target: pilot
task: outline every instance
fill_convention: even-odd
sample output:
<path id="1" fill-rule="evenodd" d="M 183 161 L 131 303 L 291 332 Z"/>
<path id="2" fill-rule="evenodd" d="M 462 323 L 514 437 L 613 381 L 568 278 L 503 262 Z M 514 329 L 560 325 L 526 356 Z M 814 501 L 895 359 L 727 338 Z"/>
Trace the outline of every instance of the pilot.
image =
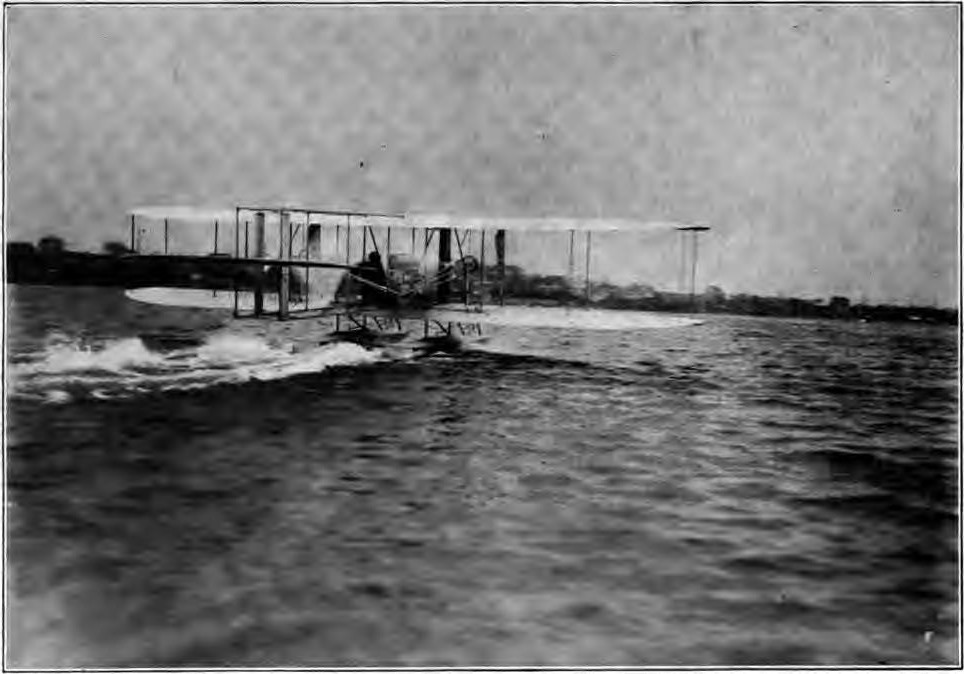
<path id="1" fill-rule="evenodd" d="M 382 264 L 380 254 L 374 251 L 369 254 L 367 259 L 358 265 L 355 272 L 358 277 L 368 282 L 361 284 L 362 301 L 366 304 L 381 305 L 391 302 L 395 298 L 379 288 L 388 288 L 388 277 Z M 378 285 L 377 288 L 370 284 Z"/>
<path id="2" fill-rule="evenodd" d="M 382 264 L 380 255 L 376 250 L 369 254 L 367 259 L 358 265 L 358 275 L 373 283 L 383 286 L 386 286 L 387 277 L 384 268 Z"/>

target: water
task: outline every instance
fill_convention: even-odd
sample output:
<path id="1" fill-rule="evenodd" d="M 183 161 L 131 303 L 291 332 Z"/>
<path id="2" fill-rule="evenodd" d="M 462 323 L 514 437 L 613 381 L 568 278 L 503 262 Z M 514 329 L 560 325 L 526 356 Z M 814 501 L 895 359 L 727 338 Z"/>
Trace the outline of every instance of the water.
<path id="1" fill-rule="evenodd" d="M 107 290 L 12 288 L 8 335 L 7 536 L 7 666 L 780 665 L 943 664 L 957 663 L 957 335 L 952 328 L 710 316 L 703 324 L 611 333 L 497 327 L 481 351 L 426 359 L 345 344 L 319 346 L 314 323 L 228 323 L 221 314 L 139 305 Z"/>

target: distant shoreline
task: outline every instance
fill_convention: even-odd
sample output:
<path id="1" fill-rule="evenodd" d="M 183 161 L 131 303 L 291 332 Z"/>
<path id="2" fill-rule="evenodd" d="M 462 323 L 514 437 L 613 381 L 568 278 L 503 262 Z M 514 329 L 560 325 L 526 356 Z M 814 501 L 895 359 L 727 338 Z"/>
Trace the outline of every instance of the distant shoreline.
<path id="1" fill-rule="evenodd" d="M 634 311 L 693 315 L 719 315 L 818 320 L 835 320 L 866 323 L 875 322 L 893 322 L 950 325 L 958 325 L 958 310 L 929 307 L 883 305 L 851 305 L 849 315 L 835 315 L 828 313 L 795 313 L 791 310 L 774 307 L 743 311 L 728 306 L 699 307 L 692 309 L 682 306 L 656 306 L 626 302 L 612 302 L 600 301 L 587 304 L 583 301 L 562 302 L 535 297 L 507 296 L 505 304 L 509 305 L 585 307 L 620 311 Z M 749 296 L 763 301 L 772 300 L 781 303 L 797 298 L 776 298 Z"/>
<path id="2" fill-rule="evenodd" d="M 844 320 L 867 322 L 900 322 L 949 325 L 958 325 L 958 309 L 878 304 L 851 304 L 848 298 L 836 296 L 826 301 L 739 294 L 728 296 L 719 288 L 711 286 L 699 294 L 666 292 L 638 284 L 626 287 L 605 283 L 590 284 L 588 292 L 576 290 L 565 277 L 527 274 L 521 268 L 507 266 L 503 287 L 506 304 L 518 305 L 591 307 L 603 309 L 691 314 L 711 314 Z M 242 268 L 225 269 L 223 265 L 206 265 L 202 262 L 133 260 L 124 257 L 129 251 L 121 244 L 106 244 L 104 253 L 65 251 L 58 239 L 47 237 L 36 247 L 28 243 L 8 243 L 6 254 L 7 284 L 131 288 L 156 286 L 202 288 L 222 290 L 254 288 L 257 270 Z M 496 278 L 494 267 L 487 278 Z"/>

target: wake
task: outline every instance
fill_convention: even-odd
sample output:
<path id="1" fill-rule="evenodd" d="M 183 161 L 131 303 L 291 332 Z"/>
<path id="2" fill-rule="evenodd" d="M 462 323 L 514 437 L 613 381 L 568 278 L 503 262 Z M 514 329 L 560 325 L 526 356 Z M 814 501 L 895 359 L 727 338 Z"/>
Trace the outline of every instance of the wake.
<path id="1" fill-rule="evenodd" d="M 8 371 L 11 397 L 58 405 L 80 399 L 111 399 L 161 391 L 201 389 L 217 385 L 276 380 L 330 369 L 409 359 L 435 352 L 420 350 L 420 330 L 408 334 L 402 343 L 338 341 L 318 342 L 317 324 L 300 326 L 293 323 L 257 327 L 263 334 L 224 329 L 210 333 L 168 331 L 160 334 L 94 339 L 52 332 L 36 347 L 13 354 Z M 478 319 L 486 328 L 481 338 L 465 338 L 459 349 L 465 352 L 483 352 L 505 356 L 537 357 L 608 365 L 631 363 L 638 358 L 638 345 L 625 337 L 642 332 L 667 335 L 671 340 L 677 329 L 685 329 L 704 322 L 691 317 L 623 311 L 522 306 L 493 307 Z M 441 320 L 449 320 L 445 309 L 431 313 Z M 451 320 L 465 320 L 467 315 L 452 313 Z"/>
<path id="2" fill-rule="evenodd" d="M 39 351 L 21 355 L 9 366 L 12 397 L 59 404 L 82 398 L 110 399 L 158 391 L 190 390 L 218 385 L 282 379 L 300 374 L 320 372 L 329 368 L 364 365 L 386 360 L 388 356 L 381 350 L 369 350 L 355 344 L 342 342 L 306 347 L 290 341 L 270 340 L 262 336 L 215 333 L 186 344 L 172 340 L 173 348 L 148 348 L 155 340 L 132 337 L 105 340 L 99 343 L 85 343 L 82 339 L 56 334 L 50 335 Z"/>

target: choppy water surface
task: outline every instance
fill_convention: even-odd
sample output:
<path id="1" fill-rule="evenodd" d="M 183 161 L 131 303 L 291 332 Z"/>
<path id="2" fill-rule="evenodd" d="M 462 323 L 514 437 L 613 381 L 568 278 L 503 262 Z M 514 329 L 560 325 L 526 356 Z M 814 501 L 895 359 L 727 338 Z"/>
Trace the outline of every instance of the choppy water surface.
<path id="1" fill-rule="evenodd" d="M 7 484 L 8 508 L 8 666 L 417 665 L 951 664 L 957 662 L 956 333 L 940 327 L 709 317 L 702 325 L 604 333 L 498 328 L 482 352 L 424 359 L 346 344 L 319 346 L 312 323 L 230 325 L 206 312 L 139 306 L 114 291 L 9 287 Z"/>

